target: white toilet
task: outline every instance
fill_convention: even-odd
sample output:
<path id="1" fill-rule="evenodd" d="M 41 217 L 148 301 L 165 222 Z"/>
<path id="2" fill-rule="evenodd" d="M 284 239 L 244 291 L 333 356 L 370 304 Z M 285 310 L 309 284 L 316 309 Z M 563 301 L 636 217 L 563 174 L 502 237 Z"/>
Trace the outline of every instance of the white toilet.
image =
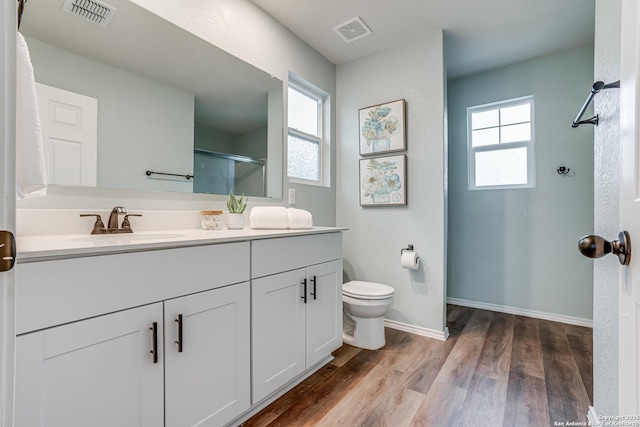
<path id="1" fill-rule="evenodd" d="M 375 350 L 385 346 L 384 317 L 389 311 L 393 303 L 394 287 L 378 283 L 359 281 L 351 281 L 343 284 L 343 341 L 353 346 L 370 350 Z"/>

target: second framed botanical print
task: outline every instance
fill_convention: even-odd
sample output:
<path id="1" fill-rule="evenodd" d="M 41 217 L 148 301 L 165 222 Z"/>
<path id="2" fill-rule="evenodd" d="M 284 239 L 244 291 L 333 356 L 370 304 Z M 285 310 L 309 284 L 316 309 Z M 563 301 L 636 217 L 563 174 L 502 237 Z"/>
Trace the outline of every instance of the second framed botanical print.
<path id="1" fill-rule="evenodd" d="M 406 177 L 406 154 L 397 155 L 360 159 L 359 169 L 360 185 L 360 206 L 394 206 L 407 204 Z"/>

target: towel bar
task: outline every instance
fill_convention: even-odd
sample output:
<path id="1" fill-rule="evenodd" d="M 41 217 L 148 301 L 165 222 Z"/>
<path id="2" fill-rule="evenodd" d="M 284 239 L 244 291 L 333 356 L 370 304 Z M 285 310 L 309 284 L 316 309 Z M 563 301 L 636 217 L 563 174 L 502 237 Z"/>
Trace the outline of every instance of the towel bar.
<path id="1" fill-rule="evenodd" d="M 195 176 L 187 174 L 186 175 L 169 173 L 156 172 L 148 170 L 144 173 L 148 176 L 155 175 L 175 176 L 178 177 L 183 177 L 188 180 L 189 180 Z"/>
<path id="2" fill-rule="evenodd" d="M 589 123 L 595 125 L 593 126 L 598 126 L 599 122 L 599 118 L 598 114 L 597 114 L 589 119 L 583 120 L 582 121 L 582 117 L 587 109 L 591 103 L 595 95 L 603 89 L 616 88 L 620 88 L 620 81 L 612 82 L 614 83 L 606 84 L 602 81 L 598 81 L 593 84 L 590 92 L 585 102 L 574 120 L 571 125 L 572 128 L 576 128 L 581 124 Z"/>

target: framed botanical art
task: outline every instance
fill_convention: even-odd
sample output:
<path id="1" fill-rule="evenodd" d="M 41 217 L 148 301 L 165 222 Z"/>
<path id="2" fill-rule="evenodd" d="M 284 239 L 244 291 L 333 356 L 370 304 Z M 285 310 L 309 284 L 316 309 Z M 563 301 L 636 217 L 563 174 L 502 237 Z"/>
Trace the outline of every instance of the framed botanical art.
<path id="1" fill-rule="evenodd" d="M 407 205 L 407 200 L 406 180 L 407 175 L 406 170 L 406 154 L 364 158 L 359 160 L 360 194 L 360 206 L 388 206 Z"/>
<path id="2" fill-rule="evenodd" d="M 406 150 L 405 115 L 405 99 L 399 100 L 360 109 L 359 112 L 360 155 L 367 155 Z"/>

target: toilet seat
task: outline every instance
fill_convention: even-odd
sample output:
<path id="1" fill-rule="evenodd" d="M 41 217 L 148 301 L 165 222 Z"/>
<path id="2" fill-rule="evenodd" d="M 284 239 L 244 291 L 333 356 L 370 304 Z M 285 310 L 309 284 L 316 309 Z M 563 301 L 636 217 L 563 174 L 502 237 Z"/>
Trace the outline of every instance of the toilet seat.
<path id="1" fill-rule="evenodd" d="M 367 300 L 377 300 L 386 299 L 394 295 L 394 288 L 390 286 L 378 283 L 359 281 L 351 281 L 343 284 L 343 295 L 356 299 Z"/>

